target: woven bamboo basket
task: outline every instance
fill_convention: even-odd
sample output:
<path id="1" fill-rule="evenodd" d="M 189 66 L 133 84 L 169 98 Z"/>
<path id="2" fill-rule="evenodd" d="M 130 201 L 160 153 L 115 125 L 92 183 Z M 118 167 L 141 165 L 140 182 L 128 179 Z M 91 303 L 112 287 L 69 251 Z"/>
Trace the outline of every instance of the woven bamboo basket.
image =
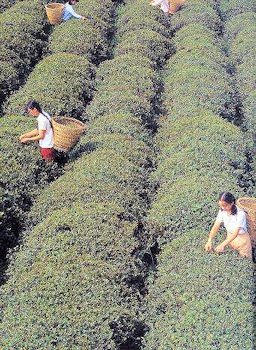
<path id="1" fill-rule="evenodd" d="M 186 0 L 169 0 L 169 13 L 172 14 L 173 14 L 178 11 L 180 7 L 184 4 Z"/>
<path id="2" fill-rule="evenodd" d="M 63 152 L 67 152 L 78 142 L 81 135 L 85 132 L 86 128 L 85 124 L 78 120 L 73 118 L 67 117 L 53 117 L 52 119 L 52 123 L 54 135 L 54 147 L 55 149 Z"/>
<path id="3" fill-rule="evenodd" d="M 256 247 L 256 198 L 244 197 L 242 197 L 237 200 L 237 205 L 246 212 L 247 219 L 248 231 L 250 235 L 253 247 Z"/>
<path id="4" fill-rule="evenodd" d="M 46 5 L 45 4 L 46 13 L 50 24 L 57 24 L 61 22 L 62 18 L 63 11 L 65 6 L 61 3 L 50 3 Z"/>

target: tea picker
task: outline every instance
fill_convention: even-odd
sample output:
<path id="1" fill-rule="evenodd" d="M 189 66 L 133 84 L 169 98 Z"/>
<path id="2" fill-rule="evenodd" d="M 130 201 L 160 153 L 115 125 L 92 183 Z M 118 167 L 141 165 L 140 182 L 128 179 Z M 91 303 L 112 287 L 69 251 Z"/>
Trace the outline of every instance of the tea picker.
<path id="1" fill-rule="evenodd" d="M 167 15 L 176 13 L 185 2 L 185 0 L 153 0 L 149 3 L 153 6 L 160 6 L 161 10 L 165 13 L 163 14 Z"/>
<path id="2" fill-rule="evenodd" d="M 92 20 L 89 16 L 83 16 L 78 14 L 74 11 L 73 6 L 80 0 L 64 0 L 64 4 L 62 3 L 48 3 L 45 7 L 47 16 L 50 23 L 54 25 L 59 23 L 68 21 L 70 19 L 79 19 L 83 20 L 87 19 Z"/>
<path id="3" fill-rule="evenodd" d="M 76 5 L 75 4 L 80 1 L 78 0 L 65 0 L 65 4 L 63 13 L 62 18 L 63 21 L 66 21 L 73 18 L 85 20 L 86 19 L 85 17 L 80 15 L 75 12 L 72 6 L 72 5 Z"/>
<path id="4" fill-rule="evenodd" d="M 54 146 L 53 131 L 51 124 L 51 118 L 49 114 L 43 111 L 39 103 L 34 100 L 32 100 L 27 103 L 25 110 L 30 116 L 37 118 L 38 127 L 29 132 L 22 134 L 19 138 L 22 143 L 39 142 L 40 152 L 42 157 L 46 162 L 55 160 L 55 152 L 53 146 Z"/>
<path id="5" fill-rule="evenodd" d="M 218 253 L 223 253 L 228 245 L 233 249 L 237 251 L 242 256 L 252 259 L 252 249 L 251 238 L 249 235 L 249 231 L 247 227 L 247 220 L 245 211 L 241 207 L 237 205 L 234 196 L 229 192 L 222 192 L 219 197 L 219 201 L 218 203 L 220 208 L 214 224 L 211 229 L 207 243 L 205 245 L 205 250 L 209 252 L 209 251 L 213 250 L 213 239 L 219 231 L 221 224 L 223 224 L 227 232 L 227 235 L 223 242 L 218 245 L 214 250 Z M 250 225 L 250 226 L 252 230 L 252 225 Z M 254 204 L 255 206 L 255 199 Z"/>
<path id="6" fill-rule="evenodd" d="M 64 155 L 74 147 L 79 140 L 81 135 L 85 132 L 86 128 L 85 124 L 74 118 L 60 116 L 51 118 L 49 114 L 44 111 L 36 100 L 30 100 L 26 107 L 26 111 L 30 116 L 37 117 L 38 128 L 22 135 L 19 138 L 22 143 L 27 143 L 35 141 L 39 141 L 40 151 L 42 158 L 46 161 L 51 161 L 56 160 L 56 151 L 60 151 Z"/>

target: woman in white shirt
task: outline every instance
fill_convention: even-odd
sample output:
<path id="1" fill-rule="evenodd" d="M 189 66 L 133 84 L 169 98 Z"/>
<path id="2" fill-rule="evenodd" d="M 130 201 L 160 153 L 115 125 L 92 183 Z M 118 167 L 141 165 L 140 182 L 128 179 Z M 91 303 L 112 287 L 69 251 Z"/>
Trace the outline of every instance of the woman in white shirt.
<path id="1" fill-rule="evenodd" d="M 163 11 L 165 15 L 171 14 L 171 15 L 178 11 L 181 6 L 185 3 L 185 0 L 153 0 L 149 3 L 153 6 L 160 6 L 161 10 Z"/>
<path id="2" fill-rule="evenodd" d="M 235 205 L 235 199 L 233 195 L 229 192 L 222 192 L 219 197 L 219 205 L 220 209 L 214 224 L 210 232 L 208 240 L 205 246 L 205 251 L 211 251 L 213 248 L 212 241 L 214 237 L 220 229 L 222 223 L 227 231 L 227 235 L 226 239 L 215 248 L 215 251 L 219 253 L 224 252 L 226 246 L 230 246 L 234 249 L 238 251 L 241 256 L 248 257 L 252 259 L 252 250 L 250 237 L 247 230 L 246 219 L 246 215 L 244 211 Z"/>
<path id="3" fill-rule="evenodd" d="M 153 0 L 149 3 L 153 6 L 160 6 L 161 10 L 163 11 L 165 15 L 168 15 L 169 13 L 169 0 Z"/>
<path id="4" fill-rule="evenodd" d="M 72 18 L 75 18 L 85 20 L 85 17 L 80 15 L 75 12 L 72 6 L 72 5 L 76 5 L 75 4 L 80 1 L 78 0 L 65 0 L 65 5 L 63 15 L 62 17 L 63 21 L 66 21 Z"/>
<path id="5" fill-rule="evenodd" d="M 30 100 L 27 104 L 25 110 L 30 116 L 37 118 L 38 127 L 35 129 L 20 136 L 19 140 L 23 143 L 35 142 L 33 141 L 39 142 L 41 156 L 46 162 L 50 162 L 55 160 L 54 140 L 53 131 L 51 123 L 51 118 L 49 114 L 42 110 L 41 106 L 38 102 L 34 100 Z"/>

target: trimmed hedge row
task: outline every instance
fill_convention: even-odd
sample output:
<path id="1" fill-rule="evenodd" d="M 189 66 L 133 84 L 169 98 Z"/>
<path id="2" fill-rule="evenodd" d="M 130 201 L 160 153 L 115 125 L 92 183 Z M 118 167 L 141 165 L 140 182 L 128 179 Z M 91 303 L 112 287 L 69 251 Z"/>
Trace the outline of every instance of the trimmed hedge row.
<path id="1" fill-rule="evenodd" d="M 166 58 L 170 55 L 171 49 L 169 38 L 171 34 L 170 24 L 170 20 L 163 15 L 161 10 L 159 11 L 151 6 L 148 6 L 148 2 L 144 0 L 137 2 L 132 0 L 127 2 L 127 5 L 119 10 L 120 15 L 117 21 L 117 25 L 118 29 L 116 37 L 115 57 L 125 54 L 132 54 L 138 56 L 138 63 L 141 57 L 146 57 L 150 59 L 153 65 L 157 69 L 165 63 Z"/>
<path id="2" fill-rule="evenodd" d="M 204 30 L 204 26 L 200 23 L 193 23 L 185 26 L 177 32 L 173 40 L 174 45 L 177 51 L 169 60 L 167 66 L 167 72 L 165 92 L 165 104 L 167 112 L 174 117 L 178 117 L 184 115 L 197 115 L 203 109 L 210 110 L 214 113 L 218 113 L 231 120 L 234 118 L 235 104 L 231 82 L 231 78 L 227 74 L 225 66 L 227 63 L 221 49 L 221 44 L 212 31 Z"/>
<path id="3" fill-rule="evenodd" d="M 4 12 L 7 8 L 11 7 L 15 2 L 15 0 L 2 0 L 0 6 L 0 13 Z"/>
<path id="4" fill-rule="evenodd" d="M 246 12 L 234 16 L 230 15 L 225 27 L 225 36 L 231 61 L 235 70 L 234 76 L 242 106 L 243 120 L 246 129 L 256 142 L 255 102 L 255 75 L 256 71 L 255 67 L 255 63 L 256 52 L 254 42 L 256 31 L 255 25 L 256 15 L 254 12 Z M 252 2 L 248 1 L 248 6 Z"/>
<path id="5" fill-rule="evenodd" d="M 3 101 L 11 92 L 19 87 L 40 57 L 43 51 L 46 46 L 49 27 L 46 17 L 44 7 L 36 1 L 23 1 L 16 4 L 0 15 L 0 40 L 1 44 L 0 57 L 1 72 L 0 77 L 0 105 Z"/>
<path id="6" fill-rule="evenodd" d="M 17 93 L 13 94 L 5 106 L 6 114 L 19 114 L 24 111 L 24 106 L 29 99 L 33 98 L 37 99 L 41 102 L 45 109 L 54 114 L 70 115 L 78 117 L 84 112 L 86 104 L 92 97 L 94 72 L 93 66 L 83 57 L 70 53 L 59 53 L 47 57 L 37 65 L 28 80 L 27 84 L 20 89 Z M 4 119 L 2 122 L 1 134 L 6 152 L 3 161 L 3 178 L 2 180 L 5 191 L 3 202 L 1 209 L 5 214 L 1 219 L 0 227 L 4 227 L 1 238 L 3 242 L 16 241 L 13 236 L 15 231 L 20 231 L 11 223 L 13 222 L 20 227 L 20 222 L 23 221 L 24 211 L 31 205 L 31 201 L 39 191 L 39 184 L 43 186 L 63 172 L 55 166 L 51 167 L 44 166 L 43 162 L 34 160 L 39 157 L 39 153 L 36 149 L 36 145 L 29 145 L 30 153 L 28 153 L 27 146 L 21 145 L 18 140 L 18 135 L 24 133 L 25 129 L 33 128 L 32 123 L 32 119 L 27 118 L 23 120 L 19 117 L 12 116 Z M 103 8 L 98 3 L 98 7 L 91 7 L 87 10 L 91 16 L 99 14 L 99 10 Z M 83 37 L 83 31 L 76 33 L 76 40 L 82 45 L 79 40 L 80 36 Z M 59 43 L 64 39 L 61 32 L 58 36 L 54 34 L 56 41 L 58 37 Z M 20 127 L 23 123 L 23 128 L 16 129 L 17 119 Z M 96 16 L 96 21 L 101 23 L 97 26 L 102 26 L 101 20 Z M 81 23 L 78 21 L 70 21 L 74 25 Z M 11 131 L 11 140 L 6 137 Z M 111 26 L 106 19 L 105 24 Z M 8 181 L 12 175 L 12 182 Z M 25 205 L 24 201 L 30 203 Z M 89 54 L 87 58 L 92 58 Z M 20 199 L 25 197 L 25 201 Z"/>
<path id="7" fill-rule="evenodd" d="M 221 21 L 216 11 L 216 1 L 212 0 L 192 0 L 187 2 L 183 5 L 182 10 L 178 11 L 172 18 L 171 23 L 173 31 L 176 31 L 183 27 L 193 23 L 200 23 L 207 29 L 208 28 L 216 32 L 216 34 L 220 32 L 221 25 Z"/>
<path id="8" fill-rule="evenodd" d="M 90 120 L 95 119 L 106 114 L 122 112 L 131 113 L 138 117 L 150 118 L 152 107 L 152 103 L 155 97 L 155 91 L 158 87 L 158 78 L 156 74 L 150 66 L 152 61 L 143 57 L 138 64 L 136 57 L 130 54 L 115 58 L 107 63 L 107 61 L 102 64 L 98 70 L 96 86 L 99 90 L 97 95 L 98 97 L 88 108 L 86 112 Z"/>
<path id="9" fill-rule="evenodd" d="M 69 350 L 70 349 L 103 349 L 106 345 L 110 349 L 115 349 L 114 342 L 111 338 L 112 333 L 108 323 L 110 319 L 116 319 L 121 312 L 131 314 L 132 310 L 126 310 L 121 301 L 119 285 L 115 281 L 116 275 L 120 272 L 115 264 L 108 263 L 97 257 L 98 243 L 104 244 L 100 239 L 94 241 L 89 239 L 95 237 L 95 223 L 97 223 L 98 233 L 107 227 L 110 234 L 116 225 L 120 225 L 120 221 L 115 215 L 117 209 L 109 204 L 99 203 L 86 204 L 77 202 L 60 211 L 55 211 L 42 224 L 37 226 L 25 240 L 24 245 L 15 258 L 15 264 L 10 268 L 9 279 L 2 291 L 2 305 L 4 309 L 4 318 L 0 327 L 1 338 L 0 343 L 4 349 L 21 348 L 25 350 L 53 348 Z M 108 219 L 113 222 L 108 227 Z M 91 247 L 87 246 L 91 241 Z M 105 255 L 109 253 L 105 249 Z M 87 253 L 91 249 L 91 254 Z M 123 234 L 127 233 L 124 229 Z"/>
<path id="10" fill-rule="evenodd" d="M 111 321 L 119 322 L 119 316 L 135 318 L 136 298 L 129 297 L 131 303 L 128 311 L 122 295 L 130 296 L 129 282 L 131 278 L 131 271 L 137 269 L 129 255 L 136 249 L 138 243 L 134 235 L 137 228 L 137 219 L 144 207 L 143 200 L 139 198 L 140 185 L 143 174 L 138 165 L 138 154 L 141 159 L 146 146 L 132 137 L 129 132 L 112 134 L 117 144 L 114 148 L 108 146 L 107 138 L 104 134 L 103 130 L 112 127 L 117 128 L 115 121 L 119 116 L 103 119 L 93 132 L 93 124 L 90 131 L 96 137 L 90 136 L 90 142 L 96 150 L 75 162 L 71 169 L 42 192 L 31 212 L 33 223 L 40 222 L 25 238 L 24 246 L 18 254 L 9 270 L 9 279 L 4 288 L 4 303 L 14 305 L 21 310 L 13 321 L 12 308 L 7 307 L 3 322 L 4 329 L 9 329 L 8 333 L 0 332 L 8 341 L 9 346 L 22 343 L 22 329 L 27 329 L 28 349 L 34 347 L 45 348 L 57 338 L 60 346 L 67 349 L 70 341 L 83 331 L 86 342 L 81 338 L 79 345 L 90 349 L 103 348 L 103 344 L 109 348 L 114 348 L 112 338 Z M 22 284 L 26 302 L 17 293 L 10 303 L 9 281 L 15 277 L 16 286 Z M 132 116 L 120 116 L 120 128 L 125 131 L 129 120 L 128 131 L 134 127 Z M 64 301 L 69 300 L 69 311 L 65 309 L 65 317 L 55 317 Z M 57 279 L 58 283 L 58 293 L 60 298 L 48 298 Z M 16 263 L 24 268 L 29 264 L 35 265 L 35 272 L 28 267 L 29 272 L 16 271 Z M 36 268 L 37 264 L 42 264 L 42 259 L 51 262 L 50 270 Z M 101 277 L 102 271 L 97 268 L 107 263 L 111 272 Z M 41 296 L 41 303 L 48 312 L 41 314 L 39 304 L 33 299 Z M 48 325 L 38 342 L 37 335 L 41 330 L 42 319 L 44 324 Z M 92 258 L 98 263 L 89 270 L 84 268 Z M 90 273 L 94 275 L 93 286 L 87 285 L 83 280 L 90 280 Z M 89 303 L 80 309 L 76 308 L 82 297 L 82 305 Z M 77 268 L 77 261 L 81 261 L 81 275 Z M 32 285 L 30 283 L 36 275 L 38 282 Z M 49 275 L 51 270 L 62 272 L 58 273 Z M 141 127 L 136 132 L 141 138 Z M 33 328 L 28 327 L 33 318 Z M 117 145 L 122 146 L 119 153 Z M 50 280 L 50 286 L 44 282 Z M 39 307 L 31 308 L 35 303 Z M 68 261 L 64 261 L 68 253 Z M 15 329 L 19 328 L 18 335 Z M 28 274 L 27 279 L 23 274 Z M 99 134 L 99 128 L 103 129 Z M 72 290 L 67 287 L 73 286 Z M 24 277 L 28 283 L 24 282 Z"/>
<path id="11" fill-rule="evenodd" d="M 254 1 L 252 0 L 232 0 L 228 1 L 224 0 L 219 1 L 219 9 L 223 20 L 226 21 L 237 15 L 242 14 L 248 12 L 255 12 L 256 10 L 256 5 Z"/>
<path id="12" fill-rule="evenodd" d="M 158 10 L 152 6 L 148 6 L 148 1 L 144 0 L 137 1 L 129 0 L 125 2 L 125 6 L 123 7 L 120 6 L 118 10 L 117 26 L 118 30 L 116 38 L 119 43 L 123 34 L 131 33 L 135 30 L 152 30 L 155 32 L 168 37 L 171 35 L 170 22 L 169 18 L 163 15 L 162 11 Z"/>
<path id="13" fill-rule="evenodd" d="M 212 5 L 212 11 L 208 11 L 209 2 L 201 3 L 199 16 L 199 1 L 192 1 L 172 18 L 176 28 L 182 28 L 176 34 L 173 41 L 177 50 L 168 63 L 165 91 L 165 102 L 168 117 L 159 119 L 160 128 L 156 140 L 158 156 L 158 167 L 151 177 L 158 187 L 156 195 L 147 216 L 148 229 L 151 236 L 157 238 L 161 252 L 158 261 L 158 273 L 149 280 L 149 293 L 147 299 L 147 311 L 145 318 L 151 326 L 144 342 L 144 348 L 152 350 L 161 349 L 218 349 L 231 348 L 232 350 L 251 349 L 253 342 L 253 311 L 252 307 L 253 281 L 253 271 L 251 262 L 228 253 L 220 256 L 203 253 L 203 247 L 207 238 L 207 232 L 201 232 L 209 229 L 217 212 L 217 198 L 220 191 L 228 190 L 237 195 L 243 194 L 237 183 L 244 171 L 246 144 L 243 133 L 235 126 L 219 117 L 217 113 L 231 118 L 234 116 L 231 85 L 225 70 L 226 62 L 221 50 L 221 44 L 211 31 L 219 21 L 216 10 Z M 204 16 L 207 11 L 208 24 Z M 241 297 L 240 289 L 244 291 Z"/>
<path id="14" fill-rule="evenodd" d="M 102 115 L 114 113 L 121 111 L 127 113 L 131 113 L 141 119 L 148 124 L 152 124 L 152 111 L 153 107 L 156 103 L 156 93 L 160 88 L 160 81 L 153 68 L 164 63 L 171 51 L 170 40 L 168 37 L 169 33 L 162 30 L 164 23 L 169 23 L 167 19 L 163 19 L 164 16 L 152 11 L 151 7 L 144 0 L 140 3 L 130 1 L 125 7 L 120 9 L 120 16 L 117 22 L 118 27 L 114 59 L 109 62 L 104 62 L 99 68 L 98 73 L 97 86 L 100 90 L 98 94 L 99 98 L 87 109 L 87 116 L 91 121 Z M 141 23 L 135 19 L 132 22 L 132 12 L 141 18 L 147 18 L 151 23 L 154 22 L 154 30 L 148 27 L 147 20 L 145 23 L 145 29 L 141 29 Z M 159 30 L 155 30 L 158 26 Z"/>
<path id="15" fill-rule="evenodd" d="M 28 117 L 24 118 L 11 115 L 13 116 L 1 118 L 1 129 L 0 138 L 2 142 L 1 146 L 5 151 L 4 157 L 1 158 L 1 184 L 5 192 L 1 209 L 5 213 L 0 220 L 0 227 L 3 228 L 1 238 L 2 240 L 9 239 L 13 240 L 12 225 L 11 221 L 15 221 L 19 222 L 22 218 L 23 214 L 31 204 L 32 197 L 37 193 L 39 183 L 43 186 L 49 181 L 53 180 L 58 174 L 57 165 L 50 167 L 43 165 L 41 161 L 35 163 L 35 159 L 40 156 L 36 145 L 22 145 L 17 137 L 26 130 L 32 129 L 35 124 L 35 119 Z M 95 75 L 92 65 L 85 58 L 72 54 L 56 54 L 46 58 L 36 66 L 28 79 L 27 84 L 16 93 L 12 95 L 6 108 L 6 113 L 15 114 L 19 114 L 24 111 L 24 107 L 31 96 L 40 101 L 46 110 L 50 110 L 52 114 L 69 115 L 78 117 L 84 111 L 86 102 L 91 98 L 93 86 L 91 78 Z M 52 81 L 53 76 L 57 77 Z"/>
<path id="16" fill-rule="evenodd" d="M 197 116 L 185 116 L 174 120 L 170 118 L 161 121 L 161 127 L 156 138 L 158 157 L 158 166 L 151 176 L 151 180 L 156 182 L 158 189 L 156 197 L 148 213 L 148 223 L 153 231 L 161 232 L 160 239 L 167 242 L 175 236 L 196 226 L 204 229 L 208 229 L 216 212 L 216 199 L 220 191 L 228 189 L 237 194 L 239 193 L 236 183 L 243 167 L 245 147 L 243 135 L 239 129 L 228 122 L 207 111 L 203 111 Z"/>
<path id="17" fill-rule="evenodd" d="M 251 262 L 238 256 L 234 252 L 220 255 L 203 253 L 202 248 L 205 243 L 205 234 L 198 230 L 193 230 L 168 244 L 160 254 L 159 259 L 157 278 L 148 296 L 148 308 L 149 312 L 147 320 L 151 325 L 151 331 L 146 338 L 145 350 L 161 350 L 168 349 L 182 350 L 186 349 L 197 350 L 214 350 L 225 349 L 238 350 L 242 349 L 247 350 L 253 349 L 254 320 L 252 303 L 253 295 L 253 266 Z"/>
<path id="18" fill-rule="evenodd" d="M 32 97 L 40 102 L 47 112 L 48 109 L 54 115 L 66 115 L 74 117 L 78 117 L 82 115 L 89 100 L 91 100 L 94 86 L 93 79 L 95 75 L 94 68 L 84 57 L 70 53 L 57 53 L 49 56 L 42 60 L 34 69 L 30 75 L 25 85 L 16 93 L 11 96 L 5 109 L 5 114 L 18 114 L 22 112 L 28 100 Z"/>
<path id="19" fill-rule="evenodd" d="M 121 107 L 118 114 L 108 116 L 108 109 L 101 114 L 95 113 L 87 135 L 81 141 L 81 146 L 93 152 L 84 155 L 70 167 L 69 171 L 43 191 L 31 211 L 32 224 L 37 226 L 26 236 L 24 244 L 9 270 L 10 278 L 4 288 L 4 304 L 3 329 L 9 329 L 8 333 L 0 331 L 8 339 L 7 344 L 11 346 L 22 344 L 22 330 L 26 329 L 28 342 L 27 349 L 40 345 L 43 349 L 53 343 L 62 348 L 68 348 L 71 339 L 75 339 L 75 345 L 79 347 L 112 349 L 121 347 L 134 348 L 139 346 L 144 327 L 137 319 L 142 279 L 138 272 L 141 262 L 132 256 L 140 244 L 136 237 L 138 226 L 138 220 L 144 216 L 147 205 L 144 187 L 150 153 L 148 146 L 148 134 L 137 118 L 125 112 L 135 109 L 131 101 L 124 98 L 124 105 L 130 109 Z M 98 90 L 90 107 L 94 111 L 102 97 L 102 89 L 108 89 L 105 100 L 106 104 L 116 95 L 112 92 L 124 83 L 130 97 L 136 92 L 132 77 L 136 79 L 142 99 L 137 98 L 138 110 L 144 110 L 145 103 L 148 114 L 152 109 L 153 92 L 147 92 L 153 88 L 155 76 L 152 69 L 152 62 L 145 58 L 140 65 L 141 74 L 134 62 L 133 67 L 129 67 L 129 61 L 123 71 L 117 67 L 112 69 L 106 62 L 99 68 Z M 108 264 L 110 271 L 102 276 L 96 267 L 83 269 L 92 258 L 100 265 Z M 24 298 L 19 294 L 12 298 L 9 285 L 17 275 L 16 284 L 22 284 Z M 19 316 L 13 319 L 12 307 L 7 309 L 10 297 L 16 308 L 20 309 Z M 64 301 L 69 303 L 68 311 L 64 306 L 65 317 L 55 317 Z M 58 294 L 62 297 L 53 299 L 49 294 L 58 280 Z M 26 276 L 18 272 L 17 260 L 20 266 L 35 266 L 35 270 L 28 267 Z M 45 310 L 51 310 L 41 315 L 39 304 L 33 299 L 39 296 Z M 50 270 L 37 268 L 43 260 L 49 261 Z M 85 303 L 92 298 L 92 292 L 96 296 L 89 305 L 90 312 Z M 107 84 L 108 75 L 112 74 L 113 86 Z M 82 270 L 77 270 L 77 265 L 83 258 Z M 42 333 L 41 323 L 48 325 Z M 92 281 L 93 285 L 83 283 L 84 280 Z M 35 273 L 37 283 L 31 284 Z M 47 279 L 51 281 L 48 289 L 45 283 Z M 70 285 L 76 286 L 71 293 Z M 143 69 L 143 62 L 147 62 L 147 66 Z M 99 298 L 98 305 L 92 303 Z M 77 301 L 83 306 L 79 310 Z M 85 336 L 78 339 L 82 331 Z M 28 326 L 33 321 L 33 328 Z M 113 67 L 117 61 L 112 60 Z M 15 326 L 20 328 L 17 333 Z M 90 277 L 92 271 L 94 279 Z M 41 332 L 40 340 L 37 336 Z M 101 303 L 105 298 L 107 302 Z"/>
<path id="20" fill-rule="evenodd" d="M 67 52 L 86 56 L 91 61 L 96 64 L 109 57 L 111 53 L 111 48 L 109 43 L 112 35 L 114 12 L 115 6 L 111 0 L 106 0 L 103 2 L 99 0 L 93 1 L 85 0 L 77 5 L 77 11 L 85 16 L 90 17 L 84 21 L 80 21 L 72 20 L 62 24 L 56 28 L 50 39 L 49 49 L 51 53 Z"/>

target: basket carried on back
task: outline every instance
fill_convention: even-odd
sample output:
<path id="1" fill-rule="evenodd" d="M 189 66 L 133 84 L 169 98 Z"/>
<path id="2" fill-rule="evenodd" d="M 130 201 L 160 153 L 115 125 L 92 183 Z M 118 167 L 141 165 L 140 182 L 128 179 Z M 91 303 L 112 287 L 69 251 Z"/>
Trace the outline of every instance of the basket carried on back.
<path id="1" fill-rule="evenodd" d="M 45 4 L 46 13 L 50 24 L 57 24 L 61 22 L 64 9 L 64 4 L 60 3 L 50 3 L 46 5 Z"/>
<path id="2" fill-rule="evenodd" d="M 67 152 L 79 141 L 80 136 L 84 133 L 86 129 L 86 125 L 80 121 L 76 119 L 68 117 L 53 117 L 52 120 L 52 124 L 54 135 L 54 147 L 55 149 L 60 151 Z"/>
<path id="3" fill-rule="evenodd" d="M 244 197 L 242 197 L 237 200 L 237 205 L 246 212 L 247 219 L 248 231 L 250 235 L 253 247 L 256 247 L 256 198 Z"/>
<path id="4" fill-rule="evenodd" d="M 173 14 L 178 11 L 180 7 L 184 4 L 186 0 L 169 0 L 169 13 L 172 14 Z"/>

